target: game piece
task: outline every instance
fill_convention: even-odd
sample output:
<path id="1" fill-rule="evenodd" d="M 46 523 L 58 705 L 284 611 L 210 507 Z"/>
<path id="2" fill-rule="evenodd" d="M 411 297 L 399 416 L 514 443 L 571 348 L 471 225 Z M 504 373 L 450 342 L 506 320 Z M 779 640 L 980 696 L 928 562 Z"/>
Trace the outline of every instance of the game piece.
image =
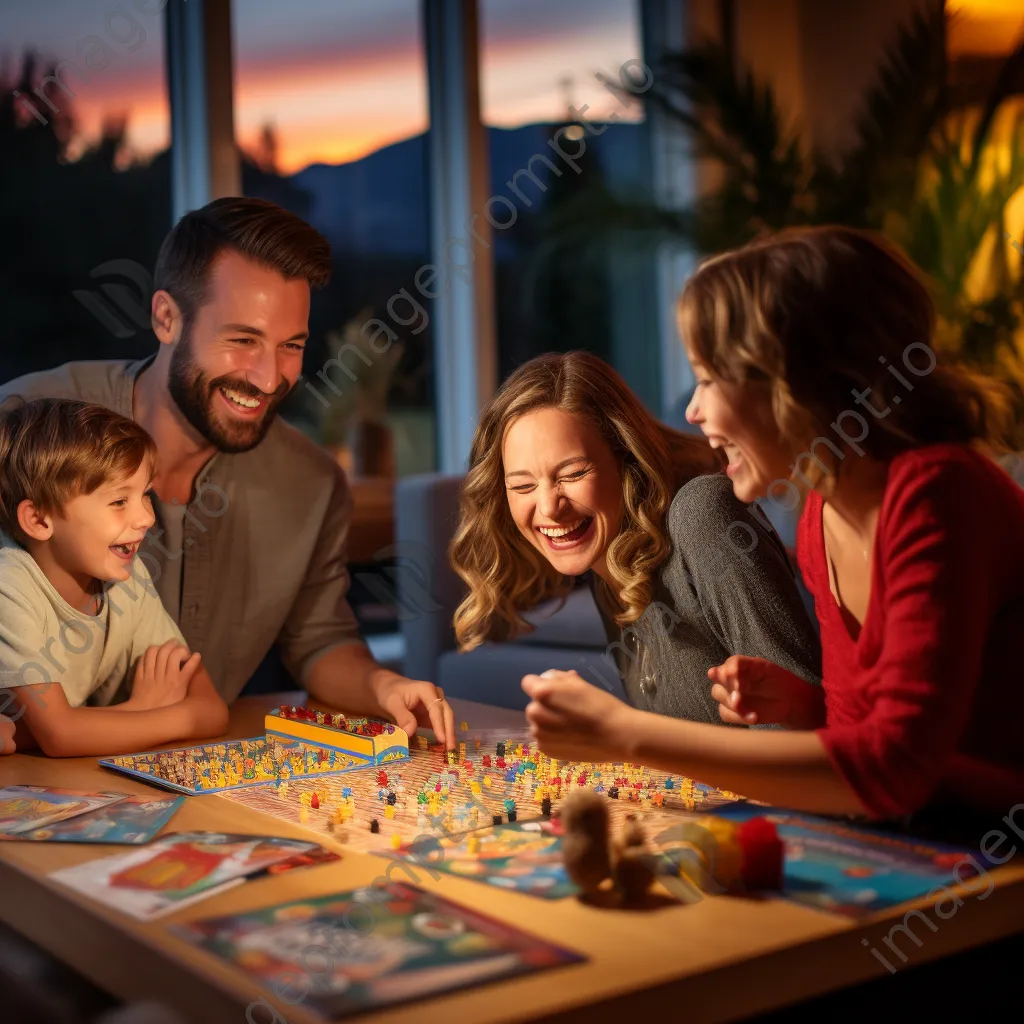
<path id="1" fill-rule="evenodd" d="M 775 826 L 767 817 L 755 817 L 739 824 L 736 830 L 736 839 L 742 852 L 742 875 L 744 886 L 747 890 L 781 890 L 783 886 L 784 848 Z"/>
<path id="2" fill-rule="evenodd" d="M 380 832 L 380 824 L 378 819 L 375 818 L 371 820 L 369 828 L 370 832 L 376 834 Z"/>
<path id="3" fill-rule="evenodd" d="M 644 849 L 646 839 L 643 827 L 635 820 L 627 823 L 618 836 L 613 840 L 611 857 L 613 881 L 624 903 L 635 903 L 640 902 L 650 887 L 654 879 L 654 869 L 649 858 Z"/>
<path id="4" fill-rule="evenodd" d="M 561 815 L 564 832 L 562 851 L 565 868 L 570 879 L 585 893 L 596 891 L 611 874 L 611 862 L 608 842 L 609 832 L 609 818 L 607 804 L 600 796 L 588 791 L 579 791 L 567 797 L 562 806 Z"/>
<path id="5" fill-rule="evenodd" d="M 502 814 L 494 814 L 492 817 L 492 825 L 502 825 Z"/>
<path id="6" fill-rule="evenodd" d="M 392 835 L 391 839 L 391 843 L 392 849 L 396 850 L 400 849 L 402 845 L 402 841 L 401 836 L 396 833 Z"/>
<path id="7" fill-rule="evenodd" d="M 313 809 L 319 809 L 320 804 L 318 794 L 314 791 L 310 797 L 310 807 Z"/>
<path id="8" fill-rule="evenodd" d="M 543 816 L 550 817 L 552 813 L 552 806 L 551 797 L 545 796 L 541 802 L 541 812 Z"/>

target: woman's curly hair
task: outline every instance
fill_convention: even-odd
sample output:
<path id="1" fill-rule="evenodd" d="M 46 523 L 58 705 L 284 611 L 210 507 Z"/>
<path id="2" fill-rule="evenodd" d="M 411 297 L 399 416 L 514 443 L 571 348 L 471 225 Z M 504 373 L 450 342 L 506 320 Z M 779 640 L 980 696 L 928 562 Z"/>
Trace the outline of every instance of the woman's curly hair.
<path id="1" fill-rule="evenodd" d="M 533 629 L 522 615 L 546 599 L 566 596 L 574 580 L 557 572 L 538 550 L 523 537 L 512 518 L 507 499 L 503 463 L 503 444 L 509 426 L 522 415 L 543 408 L 554 408 L 590 420 L 614 454 L 621 473 L 623 514 L 621 530 L 610 542 L 605 558 L 615 588 L 598 581 L 606 607 L 623 609 L 614 616 L 621 626 L 637 620 L 651 602 L 654 572 L 671 553 L 665 518 L 677 489 L 694 476 L 722 469 L 722 459 L 703 439 L 672 430 L 653 418 L 614 368 L 590 353 L 574 351 L 562 354 L 546 354 L 529 361 L 510 375 L 481 415 L 470 454 L 470 466 L 461 488 L 459 525 L 450 548 L 451 564 L 470 590 L 455 612 L 454 623 L 459 650 L 469 650 L 488 640 L 501 641 Z"/>

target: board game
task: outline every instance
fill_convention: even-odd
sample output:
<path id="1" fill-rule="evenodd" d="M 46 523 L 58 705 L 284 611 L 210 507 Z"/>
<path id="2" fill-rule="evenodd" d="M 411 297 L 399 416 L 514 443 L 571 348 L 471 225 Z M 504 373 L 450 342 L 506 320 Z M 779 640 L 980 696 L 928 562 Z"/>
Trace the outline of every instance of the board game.
<path id="1" fill-rule="evenodd" d="M 99 759 L 99 765 L 186 794 L 214 793 L 240 788 L 334 774 L 408 759 L 408 735 L 392 723 L 292 706 L 281 706 L 265 716 L 266 735 L 227 742 Z"/>
<path id="2" fill-rule="evenodd" d="M 683 777 L 622 763 L 584 764 L 561 762 L 541 754 L 525 732 L 514 735 L 490 731 L 463 737 L 456 750 L 448 752 L 417 735 L 406 760 L 396 764 L 318 777 L 295 777 L 272 784 L 225 791 L 220 795 L 260 812 L 298 824 L 364 852 L 390 852 L 491 825 L 542 818 L 551 814 L 560 800 L 575 788 L 586 787 L 608 794 L 614 828 L 631 815 L 642 820 L 649 830 L 664 828 L 679 820 L 679 812 L 707 810 L 738 798 Z"/>

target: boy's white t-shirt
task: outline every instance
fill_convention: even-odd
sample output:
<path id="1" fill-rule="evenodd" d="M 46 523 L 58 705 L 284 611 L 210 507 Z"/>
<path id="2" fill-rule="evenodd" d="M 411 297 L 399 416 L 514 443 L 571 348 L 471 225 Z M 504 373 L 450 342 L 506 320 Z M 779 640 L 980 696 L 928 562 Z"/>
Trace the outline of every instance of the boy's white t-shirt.
<path id="1" fill-rule="evenodd" d="M 127 581 L 108 584 L 99 615 L 92 616 L 75 609 L 60 596 L 28 551 L 0 534 L 0 689 L 45 683 L 60 683 L 70 706 L 110 704 L 129 678 L 137 661 L 149 647 L 173 640 L 185 643 L 178 626 L 164 608 L 144 563 L 137 557 L 131 564 L 132 575 Z M 8 695 L 0 703 L 10 703 Z"/>

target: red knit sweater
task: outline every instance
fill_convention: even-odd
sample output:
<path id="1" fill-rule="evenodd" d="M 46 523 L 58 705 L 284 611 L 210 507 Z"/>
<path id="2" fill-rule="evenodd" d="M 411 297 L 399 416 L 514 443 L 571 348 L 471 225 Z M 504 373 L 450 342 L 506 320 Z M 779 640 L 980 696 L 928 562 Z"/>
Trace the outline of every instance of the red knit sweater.
<path id="1" fill-rule="evenodd" d="M 821 631 L 827 726 L 818 731 L 834 766 L 874 816 L 902 816 L 937 800 L 952 799 L 977 809 L 1005 813 L 1024 798 L 1024 493 L 997 464 L 964 445 L 934 445 L 904 453 L 892 460 L 879 515 L 873 553 L 871 593 L 863 627 L 854 641 L 830 591 L 822 530 L 822 498 L 812 491 L 798 526 L 798 559 L 807 586 L 814 598 Z"/>

